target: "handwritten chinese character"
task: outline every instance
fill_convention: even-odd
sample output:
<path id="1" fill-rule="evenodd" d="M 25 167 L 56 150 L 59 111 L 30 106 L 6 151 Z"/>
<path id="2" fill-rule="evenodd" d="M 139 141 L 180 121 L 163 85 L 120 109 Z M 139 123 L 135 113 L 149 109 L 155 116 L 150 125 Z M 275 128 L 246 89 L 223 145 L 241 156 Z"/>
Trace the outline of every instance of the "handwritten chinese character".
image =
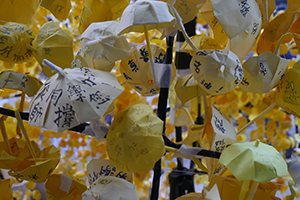
<path id="1" fill-rule="evenodd" d="M 39 106 L 39 103 L 37 103 L 33 108 L 30 114 L 30 120 L 34 120 L 34 122 L 43 115 L 42 110 L 43 112 L 43 108 Z"/>
<path id="2" fill-rule="evenodd" d="M 40 178 L 36 175 L 38 174 L 32 174 L 27 176 L 29 177 L 29 178 L 34 180 L 38 180 Z"/>
<path id="3" fill-rule="evenodd" d="M 127 75 L 128 74 L 123 73 L 125 79 L 128 80 L 132 80 L 132 78 Z"/>
<path id="4" fill-rule="evenodd" d="M 139 69 L 134 61 L 132 59 L 128 61 L 128 64 L 132 70 L 132 71 L 137 72 Z"/>
<path id="5" fill-rule="evenodd" d="M 217 152 L 222 152 L 225 148 L 225 142 L 223 138 L 222 140 L 218 141 L 215 142 L 215 148 Z"/>
<path id="6" fill-rule="evenodd" d="M 84 67 L 80 67 L 80 71 L 83 71 L 84 72 L 84 76 L 87 76 L 88 73 L 91 73 L 91 70 L 88 68 Z M 80 50 L 77 55 L 79 55 L 81 51 L 82 50 Z"/>
<path id="7" fill-rule="evenodd" d="M 214 19 L 210 22 L 212 22 L 212 27 L 215 27 L 217 25 L 218 21 L 218 20 L 215 16 Z"/>
<path id="8" fill-rule="evenodd" d="M 257 32 L 259 24 L 260 23 L 253 23 L 253 26 L 251 34 L 253 35 Z"/>
<path id="9" fill-rule="evenodd" d="M 70 127 L 72 122 L 74 118 L 75 112 L 73 109 L 72 105 L 70 105 L 67 103 L 66 102 L 66 106 L 62 106 L 62 111 L 59 106 L 58 109 L 58 110 L 54 112 L 57 116 L 58 115 L 56 119 L 55 118 L 54 122 L 59 128 L 60 120 L 63 116 L 64 117 L 64 121 L 62 125 L 62 127 L 66 126 Z"/>
<path id="10" fill-rule="evenodd" d="M 142 88 L 139 86 L 134 86 L 135 88 L 141 91 L 142 91 Z"/>
<path id="11" fill-rule="evenodd" d="M 52 90 L 52 92 L 51 92 L 46 100 L 47 103 L 49 99 L 50 100 L 51 100 L 52 103 L 53 101 L 53 105 L 56 106 L 63 93 L 63 90 L 62 89 L 58 89 L 56 90 Z"/>
<path id="12" fill-rule="evenodd" d="M 88 77 L 88 78 L 81 81 L 83 83 L 90 86 L 91 87 L 98 84 L 94 83 L 96 82 L 92 82 L 96 79 L 94 78 L 92 78 L 93 80 L 92 79 L 91 81 L 91 77 Z"/>
<path id="13" fill-rule="evenodd" d="M 195 65 L 195 72 L 198 74 L 200 72 L 200 68 L 199 68 L 201 65 L 200 61 L 195 60 L 194 67 Z"/>
<path id="14" fill-rule="evenodd" d="M 14 54 L 14 57 L 13 61 L 15 62 L 19 62 L 24 60 L 25 59 L 23 55 L 20 55 Z"/>
<path id="15" fill-rule="evenodd" d="M 165 58 L 165 55 L 164 54 L 160 52 L 158 56 L 159 57 L 155 57 L 155 63 L 163 63 Z"/>
<path id="16" fill-rule="evenodd" d="M 1 55 L 7 58 L 9 57 L 9 55 L 13 49 L 13 46 L 8 47 L 10 46 L 6 46 L 5 48 L 1 49 L 0 50 L 0 55 Z"/>
<path id="17" fill-rule="evenodd" d="M 50 48 L 44 48 L 44 54 L 47 55 L 51 56 L 51 54 L 50 54 L 52 49 Z"/>
<path id="18" fill-rule="evenodd" d="M 0 33 L 3 34 L 10 35 L 11 31 L 10 29 L 4 26 L 3 25 L 0 29 Z"/>
<path id="19" fill-rule="evenodd" d="M 32 50 L 31 49 L 27 49 L 25 53 L 25 57 L 28 58 L 30 58 L 33 54 Z"/>
<path id="20" fill-rule="evenodd" d="M 242 85 L 247 85 L 248 87 L 250 83 L 246 80 L 248 79 L 243 77 L 243 78 L 241 82 Z"/>
<path id="21" fill-rule="evenodd" d="M 142 57 L 139 58 L 142 59 L 145 61 L 143 62 L 148 62 L 149 58 L 149 54 L 147 50 L 144 48 L 145 49 L 141 49 L 139 50 Z"/>
<path id="22" fill-rule="evenodd" d="M 243 69 L 241 65 L 239 60 L 236 60 L 238 63 L 235 68 L 234 78 L 235 77 L 236 77 L 235 84 L 238 84 L 243 78 L 244 74 Z"/>
<path id="23" fill-rule="evenodd" d="M 74 95 L 78 98 L 76 99 L 75 100 L 75 101 L 79 101 L 83 102 L 83 98 L 87 98 L 84 96 L 83 96 L 82 92 L 86 92 L 86 91 L 81 89 L 80 85 L 72 85 L 74 86 L 69 86 L 68 91 L 67 89 L 69 98 L 73 97 Z"/>
<path id="24" fill-rule="evenodd" d="M 207 82 L 203 79 L 201 82 L 202 86 L 203 84 L 206 89 L 210 89 L 212 86 L 210 82 L 209 83 Z"/>
<path id="25" fill-rule="evenodd" d="M 58 4 L 54 5 L 54 9 L 59 15 L 61 13 L 64 8 L 64 7 Z"/>
<path id="26" fill-rule="evenodd" d="M 263 63 L 260 62 L 259 64 L 260 70 L 259 72 L 264 76 L 267 74 L 267 70 Z"/>
<path id="27" fill-rule="evenodd" d="M 177 9 L 181 10 L 181 11 L 187 15 L 187 14 L 191 12 L 191 10 L 189 6 L 186 1 L 181 0 L 178 4 Z"/>
<path id="28" fill-rule="evenodd" d="M 216 115 L 213 115 L 214 119 L 214 121 L 216 128 L 224 134 L 226 130 L 225 129 L 223 124 L 223 120 L 222 119 L 218 119 Z"/>
<path id="29" fill-rule="evenodd" d="M 25 88 L 26 83 L 28 80 L 28 78 L 25 74 L 22 78 L 22 81 L 20 83 L 21 87 Z"/>
<path id="30" fill-rule="evenodd" d="M 108 95 L 102 94 L 100 93 L 102 92 L 98 91 L 95 93 L 90 94 L 90 102 L 97 102 L 97 105 L 100 105 L 105 103 L 109 101 L 110 101 L 110 96 Z M 96 106 L 97 109 L 101 108 L 97 106 Z"/>
<path id="31" fill-rule="evenodd" d="M 2 36 L 4 37 L 0 37 L 0 44 L 4 44 L 8 41 L 8 37 Z"/>
<path id="32" fill-rule="evenodd" d="M 240 7 L 240 11 L 243 16 L 246 17 L 246 16 L 250 10 L 250 6 L 247 1 L 249 0 L 242 0 L 244 1 L 240 1 L 242 2 L 238 4 Z"/>

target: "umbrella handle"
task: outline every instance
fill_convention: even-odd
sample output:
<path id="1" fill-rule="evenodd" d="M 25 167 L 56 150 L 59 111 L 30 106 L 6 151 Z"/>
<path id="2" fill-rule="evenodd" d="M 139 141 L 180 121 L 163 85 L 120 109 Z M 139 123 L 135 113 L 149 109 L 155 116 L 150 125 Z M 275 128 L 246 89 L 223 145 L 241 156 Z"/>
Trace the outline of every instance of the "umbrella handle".
<path id="1" fill-rule="evenodd" d="M 300 38 L 300 35 L 295 33 L 291 33 L 289 32 L 284 34 L 280 37 L 280 38 L 274 51 L 274 55 L 277 55 L 278 57 L 280 46 L 282 41 L 285 36 L 292 35 L 293 37 L 297 37 Z"/>
<path id="2" fill-rule="evenodd" d="M 252 183 L 250 187 L 250 188 L 247 199 L 245 200 L 252 200 L 257 190 L 259 183 L 260 182 L 255 181 L 251 181 Z"/>
<path id="3" fill-rule="evenodd" d="M 42 64 L 50 69 L 55 71 L 58 72 L 59 75 L 65 76 L 66 74 L 66 73 L 63 69 L 49 61 L 50 60 L 44 59 L 43 60 Z"/>
<path id="4" fill-rule="evenodd" d="M 4 121 L 5 116 L 2 116 L 0 119 L 0 127 L 3 139 L 8 150 L 9 154 L 12 154 L 12 151 L 10 147 L 8 138 L 5 126 Z"/>
<path id="5" fill-rule="evenodd" d="M 144 25 L 143 26 L 144 29 L 146 42 L 149 54 L 150 61 L 152 58 L 152 54 L 150 42 L 149 36 L 148 32 L 147 27 L 148 26 Z"/>
<path id="6" fill-rule="evenodd" d="M 25 138 L 26 142 L 28 146 L 32 156 L 34 160 L 34 163 L 37 157 L 34 151 L 34 149 L 30 141 L 29 137 L 25 128 L 18 109 L 17 111 L 16 109 L 15 114 L 16 118 L 19 125 L 22 131 Z"/>
<path id="7" fill-rule="evenodd" d="M 264 27 L 266 27 L 267 26 L 269 21 L 268 10 L 268 0 L 262 0 L 263 4 L 263 7 L 264 11 L 263 9 L 264 15 Z"/>
<path id="8" fill-rule="evenodd" d="M 25 97 L 25 93 L 23 92 L 22 91 L 21 97 L 20 104 L 19 108 L 20 112 L 23 112 L 24 106 Z M 17 122 L 16 132 L 20 137 L 21 139 L 22 136 L 19 124 Z"/>

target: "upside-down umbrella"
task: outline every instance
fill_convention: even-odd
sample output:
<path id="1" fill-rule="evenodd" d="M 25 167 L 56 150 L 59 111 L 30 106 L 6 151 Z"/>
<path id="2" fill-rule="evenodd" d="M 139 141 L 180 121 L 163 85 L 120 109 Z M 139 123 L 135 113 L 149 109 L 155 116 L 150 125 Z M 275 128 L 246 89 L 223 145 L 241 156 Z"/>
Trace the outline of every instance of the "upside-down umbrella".
<path id="1" fill-rule="evenodd" d="M 130 46 L 126 39 L 125 35 L 117 35 L 116 31 L 119 24 L 119 21 L 106 21 L 104 22 L 93 23 L 81 34 L 80 40 L 82 47 L 82 51 L 83 57 L 89 67 L 106 71 L 110 71 L 114 67 L 115 61 L 120 60 L 129 56 L 130 56 L 131 50 Z"/>
<path id="2" fill-rule="evenodd" d="M 31 29 L 27 26 L 26 25 L 17 23 L 10 22 L 3 25 L 0 25 L 0 60 L 7 62 L 14 63 L 19 63 L 24 62 L 28 60 L 32 57 L 33 53 L 31 49 L 28 47 L 34 39 L 35 35 Z"/>
<path id="3" fill-rule="evenodd" d="M 66 19 L 67 18 L 71 8 L 71 1 L 69 0 L 42 0 L 41 5 L 43 7 L 49 10 L 55 17 L 61 21 Z"/>
<path id="4" fill-rule="evenodd" d="M 156 161 L 158 161 L 165 152 L 164 142 L 162 136 L 163 122 L 157 117 L 153 115 L 152 107 L 145 104 L 137 104 L 118 113 L 115 117 L 112 123 L 106 138 L 107 142 L 107 149 L 109 158 L 112 165 L 121 171 L 130 172 L 139 172 L 148 171 L 152 169 Z"/>
<path id="5" fill-rule="evenodd" d="M 128 0 L 86 0 L 84 6 L 83 6 L 81 15 L 80 19 L 79 30 L 82 34 L 85 30 L 91 23 L 96 22 L 101 22 L 106 21 L 115 20 L 121 16 L 123 12 L 123 11 L 128 5 L 130 1 Z"/>
<path id="6" fill-rule="evenodd" d="M 238 84 L 242 81 L 243 75 L 243 70 L 242 65 L 238 58 L 232 51 L 228 50 L 201 50 L 194 53 L 193 57 L 190 63 L 190 68 L 195 78 L 202 89 L 207 93 L 213 95 L 218 95 L 226 93 L 236 88 Z"/>
<path id="7" fill-rule="evenodd" d="M 11 71 L 2 71 L 0 74 L 0 87 L 1 89 L 6 88 L 18 90 L 23 92 L 29 96 L 31 97 L 34 96 L 41 86 L 43 85 L 42 82 L 35 77 L 31 75 L 27 74 L 20 73 Z"/>
<path id="8" fill-rule="evenodd" d="M 57 199 L 66 200 L 82 200 L 81 196 L 84 191 L 86 191 L 87 187 L 83 181 L 82 182 L 73 177 L 72 178 L 67 176 L 68 175 L 60 174 L 52 174 L 48 179 L 45 185 L 46 191 L 46 196 L 48 200 L 53 200 Z"/>
<path id="9" fill-rule="evenodd" d="M 242 185 L 249 185 L 250 181 L 254 181 L 250 193 L 255 191 L 259 183 L 265 183 L 277 177 L 288 176 L 287 165 L 281 154 L 272 146 L 267 144 L 262 143 L 258 140 L 251 142 L 237 142 L 233 144 L 224 150 L 221 155 L 219 162 L 225 165 L 230 172 L 240 181 L 244 181 Z M 245 196 L 246 191 L 241 189 L 240 197 Z"/>
<path id="10" fill-rule="evenodd" d="M 146 45 L 142 44 L 132 44 L 132 48 L 130 56 L 121 60 L 120 67 L 120 71 L 123 76 L 128 84 L 132 87 L 139 93 L 145 96 L 152 96 L 159 93 L 159 88 L 155 87 L 154 79 L 154 75 L 150 65 L 150 59 L 149 52 L 147 49 Z M 156 45 L 151 45 L 151 49 L 154 59 L 154 63 L 160 64 L 164 62 L 165 56 L 165 51 L 160 47 Z"/>
<path id="11" fill-rule="evenodd" d="M 64 70 L 44 59 L 44 64 L 59 72 L 47 80 L 30 102 L 29 111 L 29 125 L 44 127 L 56 132 L 60 132 L 71 128 L 84 122 L 101 118 L 113 101 L 123 90 L 121 86 L 118 82 L 114 74 L 89 68 L 68 68 Z"/>
<path id="12" fill-rule="evenodd" d="M 39 5 L 39 0 L 4 0 L 0 2 L 0 24 L 2 24 L 8 22 L 15 22 L 20 23 L 27 24 L 31 22 L 32 18 L 36 11 Z"/>
<path id="13" fill-rule="evenodd" d="M 112 176 L 106 176 L 104 177 L 99 177 L 82 195 L 82 200 L 100 199 L 103 200 L 121 200 L 119 199 L 126 200 L 139 200 L 139 197 L 136 191 L 136 186 L 128 181 L 127 181 L 123 179 Z"/>
<path id="14" fill-rule="evenodd" d="M 47 59 L 57 65 L 63 68 L 71 67 L 71 63 L 73 59 L 73 40 L 71 36 L 67 34 L 64 30 L 53 21 L 49 21 L 42 25 L 35 39 L 33 40 L 32 45 L 33 54 L 36 59 L 42 67 L 47 76 L 49 77 L 53 75 L 52 71 L 46 67 L 42 65 L 43 59 Z"/>
<path id="15" fill-rule="evenodd" d="M 256 93 L 268 93 L 272 88 L 276 86 L 283 77 L 288 69 L 289 61 L 283 58 L 277 56 L 269 52 L 266 52 L 258 56 L 251 57 L 243 63 L 244 75 L 243 81 L 241 82 L 240 87 L 244 91 Z"/>

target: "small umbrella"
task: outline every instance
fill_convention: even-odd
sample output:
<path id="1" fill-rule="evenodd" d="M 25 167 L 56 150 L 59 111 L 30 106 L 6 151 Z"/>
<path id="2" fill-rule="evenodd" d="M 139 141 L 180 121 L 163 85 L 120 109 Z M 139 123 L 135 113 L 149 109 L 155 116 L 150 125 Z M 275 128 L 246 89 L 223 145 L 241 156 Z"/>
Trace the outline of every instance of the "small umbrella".
<path id="1" fill-rule="evenodd" d="M 0 25 L 0 60 L 7 62 L 15 63 L 19 63 L 24 62 L 28 60 L 32 57 L 33 53 L 31 49 L 28 47 L 33 40 L 35 36 L 35 35 L 29 27 L 25 25 L 16 23 L 15 23 L 10 22 L 3 25 Z"/>
<path id="2" fill-rule="evenodd" d="M 106 21 L 115 20 L 121 16 L 123 12 L 124 9 L 128 6 L 130 1 L 128 0 L 86 0 L 82 10 L 82 13 L 80 19 L 79 30 L 82 34 L 85 30 L 91 23 L 96 22 L 101 22 Z"/>
<path id="3" fill-rule="evenodd" d="M 243 63 L 244 72 L 244 76 L 243 80 L 240 85 L 241 89 L 248 92 L 259 93 L 267 93 L 275 86 L 276 86 L 283 77 L 288 69 L 289 61 L 283 58 L 277 56 L 269 52 L 266 52 L 258 56 L 251 57 Z"/>
<path id="4" fill-rule="evenodd" d="M 60 132 L 71 128 L 84 122 L 101 118 L 115 98 L 123 91 L 114 74 L 89 68 L 70 68 L 63 70 L 47 60 L 44 60 L 43 64 L 59 72 L 47 80 L 30 102 L 29 111 L 29 125 L 32 125 L 46 128 L 56 132 Z"/>
<path id="5" fill-rule="evenodd" d="M 2 71 L 0 74 L 0 87 L 1 89 L 6 88 L 18 90 L 23 92 L 26 94 L 31 97 L 34 96 L 39 89 L 42 85 L 42 82 L 40 81 L 35 77 L 28 74 L 24 74 L 16 72 L 10 71 Z"/>
<path id="6" fill-rule="evenodd" d="M 66 19 L 67 18 L 71 8 L 71 1 L 69 0 L 42 0 L 41 5 L 43 7 L 49 10 L 55 17 L 61 21 Z"/>
<path id="7" fill-rule="evenodd" d="M 120 60 L 129 56 L 130 56 L 131 48 L 124 35 L 117 35 L 116 30 L 120 22 L 114 21 L 106 21 L 104 22 L 92 23 L 82 34 L 80 38 L 81 43 L 82 47 L 82 52 L 84 59 L 89 67 L 106 71 L 110 71 L 114 67 L 115 61 Z"/>
<path id="8" fill-rule="evenodd" d="M 4 22 L 15 22 L 20 23 L 27 24 L 31 22 L 32 18 L 36 11 L 39 5 L 39 0 L 4 0 L 0 2 L 0 25 Z"/>
<path id="9" fill-rule="evenodd" d="M 145 104 L 137 104 L 122 111 L 116 115 L 107 135 L 107 149 L 109 158 L 112 165 L 121 171 L 130 172 L 141 172 L 151 170 L 157 160 L 161 158 L 165 152 L 164 142 L 162 136 L 163 122 L 157 117 L 153 115 L 152 107 Z"/>
<path id="10" fill-rule="evenodd" d="M 259 7 L 256 1 L 254 0 L 230 0 L 228 1 L 211 1 L 212 6 L 215 17 L 216 17 L 223 28 L 228 37 L 231 39 L 243 32 L 249 27 L 252 22 L 252 18 L 253 19 L 257 17 L 257 13 L 259 13 Z"/>
<path id="11" fill-rule="evenodd" d="M 207 93 L 213 95 L 218 95 L 226 93 L 236 88 L 238 84 L 242 81 L 243 75 L 243 69 L 241 63 L 236 55 L 232 51 L 228 50 L 218 50 L 212 51 L 203 50 L 195 52 L 191 61 L 190 66 L 192 72 L 195 78 L 202 89 Z"/>
<path id="12" fill-rule="evenodd" d="M 156 88 L 154 81 L 154 75 L 152 72 L 150 64 L 150 57 L 146 45 L 142 44 L 132 44 L 132 48 L 130 56 L 126 58 L 122 59 L 120 66 L 120 71 L 123 76 L 128 84 L 132 87 L 139 93 L 145 96 L 152 96 L 159 93 L 159 88 Z M 165 56 L 165 51 L 157 45 L 151 45 L 151 51 L 153 54 L 154 59 L 154 63 L 160 64 L 164 62 Z"/>
<path id="13" fill-rule="evenodd" d="M 84 182 L 83 183 L 78 180 L 75 179 L 77 178 L 71 178 L 63 174 L 52 174 L 48 179 L 45 185 L 46 191 L 46 196 L 48 200 L 53 200 L 57 199 L 64 200 L 82 200 L 81 196 L 84 191 L 86 191 L 87 188 Z"/>
<path id="14" fill-rule="evenodd" d="M 73 59 L 73 45 L 72 41 L 73 41 L 72 37 L 69 35 L 53 21 L 44 23 L 40 29 L 36 38 L 33 40 L 32 45 L 33 54 L 36 59 L 43 68 L 44 71 L 48 77 L 52 76 L 53 74 L 51 70 L 47 68 L 43 67 L 42 63 L 43 59 L 47 59 L 57 65 L 63 68 L 71 67 L 71 63 Z"/>
<path id="15" fill-rule="evenodd" d="M 233 144 L 223 151 L 219 160 L 220 163 L 224 164 L 231 173 L 240 181 L 244 181 L 242 185 L 249 185 L 250 181 L 254 181 L 250 189 L 250 193 L 255 192 L 257 187 L 259 183 L 265 183 L 277 177 L 288 176 L 287 165 L 285 161 L 281 155 L 273 146 L 266 144 L 262 143 L 258 140 L 251 142 L 237 142 Z M 246 190 L 241 190 L 240 199 L 245 195 Z"/>
<path id="16" fill-rule="evenodd" d="M 127 200 L 139 200 L 138 194 L 137 194 L 135 185 L 123 179 L 111 176 L 107 176 L 105 177 L 99 177 L 82 195 L 82 200 L 100 199 L 103 200 L 120 200 L 118 199 Z"/>

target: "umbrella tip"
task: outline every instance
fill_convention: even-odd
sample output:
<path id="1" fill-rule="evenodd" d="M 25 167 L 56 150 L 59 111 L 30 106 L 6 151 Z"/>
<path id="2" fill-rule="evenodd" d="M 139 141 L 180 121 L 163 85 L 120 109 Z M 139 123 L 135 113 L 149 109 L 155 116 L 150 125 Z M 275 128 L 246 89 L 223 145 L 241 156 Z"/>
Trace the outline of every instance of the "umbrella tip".
<path id="1" fill-rule="evenodd" d="M 47 67 L 52 70 L 56 71 L 60 74 L 58 75 L 64 75 L 62 76 L 66 75 L 66 73 L 63 69 L 49 61 L 50 60 L 44 59 L 43 58 L 42 65 L 43 65 Z"/>
<path id="2" fill-rule="evenodd" d="M 255 143 L 255 146 L 258 147 L 260 142 L 260 140 L 258 138 Z"/>

